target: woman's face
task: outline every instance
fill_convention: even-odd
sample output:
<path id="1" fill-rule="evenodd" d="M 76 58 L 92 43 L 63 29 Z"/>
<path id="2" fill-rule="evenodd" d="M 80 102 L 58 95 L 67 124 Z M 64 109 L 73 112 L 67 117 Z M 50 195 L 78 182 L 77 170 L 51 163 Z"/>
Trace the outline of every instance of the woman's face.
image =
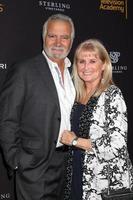
<path id="1" fill-rule="evenodd" d="M 77 63 L 77 71 L 79 76 L 85 83 L 86 84 L 95 83 L 93 82 L 98 83 L 99 83 L 100 79 L 101 80 L 103 69 L 104 71 L 104 65 L 102 61 L 99 57 L 99 56 L 96 52 L 92 51 L 81 51 L 78 56 Z"/>

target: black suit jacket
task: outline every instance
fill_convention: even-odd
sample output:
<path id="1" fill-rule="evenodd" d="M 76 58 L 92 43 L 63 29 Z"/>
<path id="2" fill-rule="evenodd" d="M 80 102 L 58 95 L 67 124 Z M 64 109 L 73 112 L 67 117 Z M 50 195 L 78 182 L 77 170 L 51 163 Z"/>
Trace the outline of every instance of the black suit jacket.
<path id="1" fill-rule="evenodd" d="M 4 156 L 9 167 L 14 170 L 17 165 L 18 169 L 17 173 L 21 173 L 25 178 L 24 184 L 19 176 L 19 181 L 23 185 L 25 185 L 25 181 L 30 181 L 32 184 L 36 182 L 35 186 L 31 190 L 33 200 L 34 198 L 34 191 L 38 192 L 37 187 L 38 187 L 40 195 L 34 199 L 62 199 L 60 197 L 56 198 L 58 192 L 57 188 L 61 187 L 60 183 L 63 173 L 64 152 L 63 154 L 61 154 L 55 150 L 59 131 L 61 117 L 58 97 L 55 85 L 48 65 L 44 56 L 42 54 L 25 62 L 16 65 L 11 68 L 8 73 L 0 95 L 0 143 L 3 150 Z M 43 194 L 45 198 L 41 198 L 41 193 Z M 49 194 L 54 195 L 51 198 Z M 40 181 L 40 185 L 36 184 Z"/>

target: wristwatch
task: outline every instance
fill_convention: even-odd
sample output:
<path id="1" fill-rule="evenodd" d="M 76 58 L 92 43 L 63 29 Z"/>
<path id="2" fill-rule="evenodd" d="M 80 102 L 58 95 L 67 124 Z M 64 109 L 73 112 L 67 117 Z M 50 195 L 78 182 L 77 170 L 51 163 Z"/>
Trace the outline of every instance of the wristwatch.
<path id="1" fill-rule="evenodd" d="M 78 137 L 77 136 L 72 140 L 71 145 L 72 146 L 76 146 L 77 144 Z"/>

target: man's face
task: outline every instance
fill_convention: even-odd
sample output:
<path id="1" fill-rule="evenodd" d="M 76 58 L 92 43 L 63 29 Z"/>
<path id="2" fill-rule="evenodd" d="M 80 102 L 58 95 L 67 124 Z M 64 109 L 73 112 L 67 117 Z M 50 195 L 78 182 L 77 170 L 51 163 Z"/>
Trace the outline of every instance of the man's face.
<path id="1" fill-rule="evenodd" d="M 70 50 L 72 42 L 71 36 L 71 32 L 72 30 L 71 25 L 67 22 L 66 22 L 59 20 L 53 20 L 48 23 L 48 27 L 47 31 L 46 36 L 44 39 L 44 49 L 49 58 L 55 62 L 59 61 L 60 60 L 65 58 L 68 54 Z"/>

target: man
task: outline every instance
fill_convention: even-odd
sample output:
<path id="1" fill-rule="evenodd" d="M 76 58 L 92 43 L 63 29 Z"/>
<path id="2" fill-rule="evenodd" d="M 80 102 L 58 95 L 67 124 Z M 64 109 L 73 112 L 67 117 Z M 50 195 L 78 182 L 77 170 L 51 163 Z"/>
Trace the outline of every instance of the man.
<path id="1" fill-rule="evenodd" d="M 3 150 L 4 156 L 7 164 L 11 170 L 16 172 L 16 191 L 18 200 L 63 200 L 63 193 L 64 173 L 65 169 L 64 165 L 66 152 L 60 142 L 60 135 L 64 129 L 70 129 L 70 113 L 75 97 L 75 91 L 68 69 L 70 62 L 67 56 L 71 48 L 74 36 L 74 26 L 72 21 L 68 16 L 57 14 L 50 17 L 45 23 L 43 27 L 43 37 L 44 49 L 42 54 L 17 65 L 12 67 L 7 75 L 0 97 L 0 143 Z"/>

